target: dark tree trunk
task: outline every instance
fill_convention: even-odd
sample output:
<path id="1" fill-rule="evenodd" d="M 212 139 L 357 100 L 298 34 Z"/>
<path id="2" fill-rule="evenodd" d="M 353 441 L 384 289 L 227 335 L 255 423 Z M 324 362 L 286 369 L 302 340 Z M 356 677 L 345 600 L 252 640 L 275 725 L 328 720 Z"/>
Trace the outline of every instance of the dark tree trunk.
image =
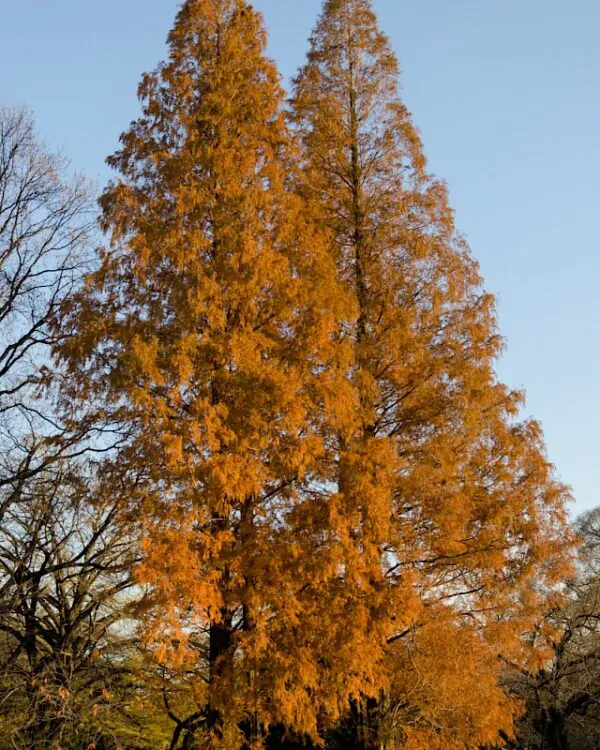
<path id="1" fill-rule="evenodd" d="M 544 712 L 544 719 L 543 734 L 541 750 L 569 750 L 569 745 L 564 718 L 561 712 L 553 708 L 551 708 Z"/>
<path id="2" fill-rule="evenodd" d="M 228 676 L 232 638 L 231 617 L 224 611 L 220 622 L 211 624 L 209 636 L 209 656 L 210 672 L 209 699 L 206 717 L 206 727 L 216 746 L 223 740 L 223 715 L 221 710 L 219 693 L 222 689 L 222 683 Z"/>

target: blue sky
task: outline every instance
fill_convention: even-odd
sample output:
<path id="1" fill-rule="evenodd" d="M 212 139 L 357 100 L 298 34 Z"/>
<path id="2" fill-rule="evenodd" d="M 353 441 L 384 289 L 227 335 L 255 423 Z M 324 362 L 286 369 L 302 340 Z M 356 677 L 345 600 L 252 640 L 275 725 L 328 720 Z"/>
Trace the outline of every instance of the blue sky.
<path id="1" fill-rule="evenodd" d="M 600 463 L 596 455 L 600 441 L 600 391 L 598 339 L 600 329 L 598 208 L 600 164 L 600 44 L 600 4 L 595 0 L 452 0 L 374 0 L 375 8 L 403 67 L 402 93 L 422 133 L 432 170 L 448 182 L 459 229 L 466 235 L 481 266 L 486 285 L 498 297 L 500 326 L 509 346 L 498 368 L 503 381 L 528 390 L 526 413 L 543 421 L 550 456 L 562 479 L 573 486 L 577 501 L 575 513 L 600 504 L 597 489 L 600 479 Z M 40 131 L 49 144 L 71 157 L 74 166 L 102 184 L 109 175 L 103 159 L 116 148 L 118 135 L 137 114 L 136 87 L 141 73 L 153 67 L 165 55 L 164 40 L 178 6 L 178 0 L 30 0 L 18 3 L 2 0 L 0 32 L 0 103 L 27 103 L 34 111 Z M 270 34 L 270 49 L 286 80 L 303 61 L 307 38 L 320 7 L 320 0 L 256 0 L 255 4 L 264 14 Z"/>

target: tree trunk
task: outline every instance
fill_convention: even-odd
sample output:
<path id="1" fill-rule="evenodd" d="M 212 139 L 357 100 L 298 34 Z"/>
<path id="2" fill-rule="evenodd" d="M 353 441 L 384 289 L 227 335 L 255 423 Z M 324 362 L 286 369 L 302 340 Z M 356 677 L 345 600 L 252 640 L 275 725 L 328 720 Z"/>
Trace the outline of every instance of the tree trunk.
<path id="1" fill-rule="evenodd" d="M 569 745 L 564 718 L 561 712 L 553 708 L 551 708 L 544 712 L 544 723 L 541 750 L 569 750 Z"/>
<path id="2" fill-rule="evenodd" d="M 208 706 L 206 716 L 206 726 L 213 744 L 218 747 L 224 738 L 224 721 L 222 709 L 223 682 L 227 680 L 230 667 L 230 655 L 232 638 L 231 617 L 228 612 L 222 612 L 221 621 L 211 624 L 209 636 L 209 661 L 210 669 Z"/>

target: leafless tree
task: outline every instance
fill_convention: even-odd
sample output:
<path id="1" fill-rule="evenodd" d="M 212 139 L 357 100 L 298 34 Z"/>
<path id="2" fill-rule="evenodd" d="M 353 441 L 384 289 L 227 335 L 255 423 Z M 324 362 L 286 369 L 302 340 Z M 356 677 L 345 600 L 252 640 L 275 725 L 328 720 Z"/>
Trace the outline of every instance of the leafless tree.
<path id="1" fill-rule="evenodd" d="M 63 301 L 81 281 L 87 262 L 87 250 L 95 222 L 95 210 L 88 185 L 82 177 L 70 177 L 68 160 L 49 151 L 37 138 L 32 116 L 25 108 L 0 108 L 0 491 L 0 519 L 15 497 L 19 495 L 22 483 L 67 451 L 81 449 L 80 435 L 67 435 L 58 420 L 49 398 L 41 399 L 42 383 L 47 387 L 51 381 L 50 350 L 64 333 L 53 322 Z"/>
<path id="2" fill-rule="evenodd" d="M 567 585 L 567 601 L 564 606 L 548 615 L 549 620 L 563 633 L 554 646 L 552 660 L 536 674 L 514 674 L 509 677 L 510 688 L 525 701 L 527 710 L 520 723 L 517 741 L 508 745 L 516 750 L 594 750 L 600 746 L 600 507 L 585 514 L 576 521 L 575 528 L 581 542 L 577 578 Z"/>
<path id="3" fill-rule="evenodd" d="M 94 478 L 66 462 L 57 462 L 25 483 L 20 497 L 7 509 L 0 537 L 0 713 L 10 728 L 8 735 L 0 738 L 15 748 L 89 747 L 92 743 L 107 748 L 123 744 L 117 740 L 123 728 L 132 730 L 136 718 L 126 709 L 143 688 L 142 674 L 134 666 L 137 651 L 132 607 L 140 601 L 130 574 L 136 549 L 125 525 L 119 521 L 119 507 Z"/>

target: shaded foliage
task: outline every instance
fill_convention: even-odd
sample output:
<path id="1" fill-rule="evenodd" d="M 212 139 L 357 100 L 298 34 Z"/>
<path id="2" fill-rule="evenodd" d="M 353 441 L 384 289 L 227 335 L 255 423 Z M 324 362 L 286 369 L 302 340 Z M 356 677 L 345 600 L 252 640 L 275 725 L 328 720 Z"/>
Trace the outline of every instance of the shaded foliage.
<path id="1" fill-rule="evenodd" d="M 561 636 L 554 646 L 551 658 L 539 672 L 511 674 L 508 679 L 509 687 L 525 702 L 526 713 L 519 723 L 519 729 L 515 743 L 510 747 L 534 750 L 593 750 L 600 743 L 600 509 L 594 509 L 576 520 L 575 527 L 581 543 L 577 578 L 568 585 L 568 597 L 565 606 L 548 613 L 548 618 L 555 627 L 560 628 Z"/>
<path id="2" fill-rule="evenodd" d="M 0 658 L 1 697 L 3 721 L 0 727 L 0 746 L 15 748 L 96 747 L 117 748 L 127 741 L 129 747 L 153 747 L 146 716 L 142 716 L 142 702 L 146 693 L 143 666 L 136 644 L 133 605 L 138 599 L 130 576 L 133 548 L 131 537 L 118 522 L 114 498 L 102 499 L 101 488 L 74 465 L 54 462 L 52 468 L 39 472 L 24 485 L 18 499 L 7 512 L 0 535 L 0 633 L 3 637 Z"/>

